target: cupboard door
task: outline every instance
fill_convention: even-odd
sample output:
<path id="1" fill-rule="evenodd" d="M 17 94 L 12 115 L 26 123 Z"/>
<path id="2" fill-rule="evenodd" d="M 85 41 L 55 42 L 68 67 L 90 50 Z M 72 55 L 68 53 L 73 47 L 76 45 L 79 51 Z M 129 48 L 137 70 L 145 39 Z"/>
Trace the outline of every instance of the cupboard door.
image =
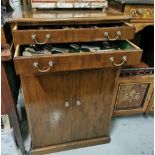
<path id="1" fill-rule="evenodd" d="M 73 77 L 74 83 L 73 82 L 75 93 L 74 91 L 73 110 L 73 115 L 72 134 L 73 140 L 80 140 L 84 139 L 97 138 L 101 137 L 108 136 L 109 126 L 110 120 L 110 116 L 112 100 L 112 96 L 114 88 L 115 79 L 114 77 L 116 76 L 117 70 L 107 69 L 104 70 L 102 69 L 98 70 L 94 70 L 80 71 L 74 73 Z"/>
<path id="2" fill-rule="evenodd" d="M 32 140 L 32 147 L 35 148 L 40 147 L 69 142 L 71 141 L 71 124 L 72 112 L 71 95 L 72 79 L 72 75 L 69 73 L 54 73 L 56 74 L 33 75 L 27 75 L 21 76 L 22 86 L 25 99 L 25 104 L 27 112 L 29 127 Z"/>
<path id="3" fill-rule="evenodd" d="M 116 104 L 115 109 L 117 110 L 130 109 L 143 108 L 144 100 L 146 99 L 144 99 L 147 95 L 149 88 L 149 83 L 140 83 L 142 84 L 136 83 L 138 84 L 134 83 L 130 83 L 132 84 L 122 84 L 119 86 L 119 90 Z"/>
<path id="4" fill-rule="evenodd" d="M 127 115 L 134 114 L 145 113 L 148 106 L 151 94 L 153 90 L 153 76 L 149 75 L 151 76 L 139 76 L 134 77 L 120 78 L 118 82 L 118 86 L 117 95 L 115 101 L 115 106 L 114 110 L 113 115 Z"/>

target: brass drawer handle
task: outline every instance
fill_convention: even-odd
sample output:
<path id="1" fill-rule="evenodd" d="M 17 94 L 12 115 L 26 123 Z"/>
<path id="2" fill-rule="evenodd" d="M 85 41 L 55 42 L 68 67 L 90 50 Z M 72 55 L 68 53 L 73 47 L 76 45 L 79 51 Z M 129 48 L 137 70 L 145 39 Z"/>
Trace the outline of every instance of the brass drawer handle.
<path id="1" fill-rule="evenodd" d="M 70 105 L 69 101 L 65 101 L 65 108 L 69 108 L 70 106 Z"/>
<path id="2" fill-rule="evenodd" d="M 76 100 L 76 106 L 81 106 L 82 104 L 80 100 Z"/>
<path id="3" fill-rule="evenodd" d="M 110 41 L 114 41 L 118 39 L 120 36 L 121 38 L 121 31 L 117 31 L 117 36 L 114 38 L 110 38 L 109 36 L 109 32 L 104 32 L 104 36 Z"/>
<path id="4" fill-rule="evenodd" d="M 116 63 L 115 62 L 114 57 L 110 57 L 110 61 L 111 61 L 113 66 L 119 67 L 122 66 L 126 61 L 127 63 L 127 57 L 125 56 L 122 57 L 122 62 L 118 64 Z"/>
<path id="5" fill-rule="evenodd" d="M 133 16 L 137 16 L 136 10 L 135 9 L 131 9 L 129 13 L 129 15 Z"/>
<path id="6" fill-rule="evenodd" d="M 41 42 L 40 43 L 37 39 L 37 35 L 35 34 L 34 33 L 31 37 L 33 41 L 35 41 L 36 44 L 42 45 L 46 43 L 47 43 L 48 39 L 52 36 L 50 34 L 46 34 L 45 39 L 45 41 Z"/>
<path id="7" fill-rule="evenodd" d="M 53 66 L 53 62 L 51 61 L 49 61 L 48 66 L 48 68 L 43 70 L 39 68 L 39 63 L 38 62 L 34 62 L 33 65 L 36 69 L 37 68 L 38 71 L 44 73 L 50 71 L 50 70 Z"/>

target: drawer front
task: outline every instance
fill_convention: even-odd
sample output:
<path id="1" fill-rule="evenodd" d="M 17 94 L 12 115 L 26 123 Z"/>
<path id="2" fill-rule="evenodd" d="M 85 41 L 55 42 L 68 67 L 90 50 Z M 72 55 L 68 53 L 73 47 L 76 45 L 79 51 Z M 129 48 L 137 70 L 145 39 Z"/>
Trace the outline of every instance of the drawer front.
<path id="1" fill-rule="evenodd" d="M 18 45 L 35 44 L 55 43 L 61 43 L 80 42 L 89 42 L 94 41 L 113 40 L 122 40 L 129 39 L 129 40 L 134 38 L 135 27 L 127 23 L 121 26 L 105 27 L 86 28 L 82 28 L 56 29 L 28 29 L 24 30 L 18 29 L 20 30 L 14 29 L 13 32 L 14 41 L 15 45 L 20 44 Z M 24 39 L 20 39 L 24 37 Z"/>
<path id="2" fill-rule="evenodd" d="M 125 8 L 124 12 L 127 16 L 128 15 L 132 16 L 133 19 L 144 19 L 153 20 L 154 16 L 154 6 L 152 5 L 126 5 Z"/>
<path id="3" fill-rule="evenodd" d="M 130 50 L 124 51 L 119 50 L 119 51 L 100 52 L 92 53 L 93 52 L 79 53 L 58 54 L 44 55 L 40 55 L 28 57 L 22 56 L 17 56 L 20 52 L 20 48 L 17 48 L 20 46 L 17 46 L 17 47 L 14 60 L 16 71 L 19 74 L 32 74 L 39 73 L 52 72 L 65 71 L 69 71 L 85 69 L 105 68 L 110 67 L 117 67 L 123 65 L 134 65 L 139 64 L 140 60 L 141 60 L 142 52 L 138 47 Z"/>

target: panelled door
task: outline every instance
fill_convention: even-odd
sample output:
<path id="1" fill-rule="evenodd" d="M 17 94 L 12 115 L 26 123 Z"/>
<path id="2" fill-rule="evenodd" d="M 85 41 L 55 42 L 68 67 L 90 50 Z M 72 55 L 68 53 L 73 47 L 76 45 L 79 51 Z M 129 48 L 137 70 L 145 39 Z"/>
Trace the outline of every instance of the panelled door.
<path id="1" fill-rule="evenodd" d="M 96 70 L 91 70 L 74 72 L 73 78 L 74 84 L 73 82 L 74 90 L 73 105 L 72 132 L 73 140 L 79 140 L 86 139 L 103 137 L 108 135 L 110 116 L 112 97 L 113 92 L 114 88 L 115 77 L 117 72 L 117 70 L 108 69 L 102 70 L 104 69 L 100 69 Z"/>
<path id="2" fill-rule="evenodd" d="M 69 142 L 71 141 L 71 129 L 72 107 L 72 101 L 71 103 L 72 97 L 72 74 L 68 73 L 56 73 L 52 74 L 35 75 L 25 76 L 21 76 L 21 79 L 23 88 L 23 92 L 25 97 L 25 101 L 30 131 L 32 140 L 33 148 L 47 146 Z"/>
<path id="3" fill-rule="evenodd" d="M 118 86 L 117 95 L 115 101 L 115 106 L 113 114 L 116 115 L 125 115 L 134 114 L 145 113 L 149 103 L 153 89 L 153 76 L 139 76 L 135 77 L 120 78 L 118 82 Z"/>

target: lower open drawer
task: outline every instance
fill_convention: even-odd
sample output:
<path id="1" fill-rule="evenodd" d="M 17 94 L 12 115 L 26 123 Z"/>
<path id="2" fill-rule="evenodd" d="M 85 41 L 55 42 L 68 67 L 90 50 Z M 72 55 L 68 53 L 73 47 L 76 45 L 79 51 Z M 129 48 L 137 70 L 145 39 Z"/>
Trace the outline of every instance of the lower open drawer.
<path id="1" fill-rule="evenodd" d="M 99 42 L 68 44 L 58 44 L 39 46 L 21 46 L 17 45 L 15 53 L 14 60 L 16 71 L 19 74 L 30 74 L 50 72 L 64 71 L 68 71 L 86 69 L 116 67 L 120 67 L 123 65 L 135 65 L 140 63 L 141 58 L 142 54 L 142 50 L 138 47 L 129 41 L 125 40 L 127 41 L 104 42 Z"/>

